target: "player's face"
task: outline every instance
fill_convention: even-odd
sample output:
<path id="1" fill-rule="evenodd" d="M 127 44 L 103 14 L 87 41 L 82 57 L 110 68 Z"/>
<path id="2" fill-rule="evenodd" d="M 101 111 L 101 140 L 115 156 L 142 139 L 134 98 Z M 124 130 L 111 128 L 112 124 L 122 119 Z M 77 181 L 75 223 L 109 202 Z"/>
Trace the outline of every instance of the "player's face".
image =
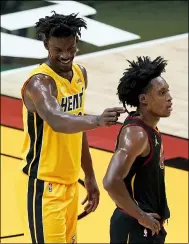
<path id="1" fill-rule="evenodd" d="M 65 72 L 72 70 L 72 63 L 74 58 L 76 54 L 77 49 L 77 45 L 76 38 L 72 36 L 68 36 L 70 37 L 64 37 L 60 38 L 52 37 L 49 38 L 47 46 L 48 48 L 50 62 L 56 67 L 62 71 Z"/>
<path id="2" fill-rule="evenodd" d="M 170 94 L 169 87 L 169 86 L 165 80 L 161 77 L 157 77 L 151 81 L 152 86 L 146 95 L 147 95 L 147 108 L 149 112 L 156 116 L 161 117 L 169 117 L 171 113 L 172 109 L 172 98 Z"/>

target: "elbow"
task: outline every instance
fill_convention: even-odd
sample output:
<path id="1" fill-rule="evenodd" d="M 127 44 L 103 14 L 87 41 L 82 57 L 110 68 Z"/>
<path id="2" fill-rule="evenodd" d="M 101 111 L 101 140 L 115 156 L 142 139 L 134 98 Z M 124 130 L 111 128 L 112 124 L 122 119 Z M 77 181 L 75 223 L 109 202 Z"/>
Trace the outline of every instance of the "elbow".
<path id="1" fill-rule="evenodd" d="M 49 123 L 49 124 L 53 131 L 58 133 L 63 132 L 62 129 L 64 128 L 61 127 L 60 129 L 60 125 L 59 127 L 56 123 L 52 124 Z"/>
<path id="2" fill-rule="evenodd" d="M 74 128 L 67 118 L 64 118 L 64 121 L 63 119 L 59 120 L 59 118 L 55 118 L 55 119 L 52 120 L 54 121 L 49 121 L 49 125 L 51 126 L 52 130 L 58 133 L 71 134 L 76 133 L 76 129 L 75 131 L 76 128 Z"/>
<path id="3" fill-rule="evenodd" d="M 119 176 L 110 176 L 106 175 L 103 180 L 103 188 L 109 193 L 113 193 L 115 192 L 117 188 L 119 188 L 122 181 L 123 181 L 121 177 Z"/>
<path id="4" fill-rule="evenodd" d="M 62 127 L 61 129 L 60 126 L 52 120 L 47 118 L 46 117 L 46 121 L 49 126 L 50 126 L 53 131 L 58 133 L 61 132 Z"/>
<path id="5" fill-rule="evenodd" d="M 103 187 L 107 192 L 111 191 L 112 187 L 113 187 L 113 183 L 112 180 L 111 180 L 106 177 L 104 177 L 103 182 Z"/>
<path id="6" fill-rule="evenodd" d="M 68 123 L 64 123 L 61 121 L 60 123 L 58 120 L 51 118 L 46 118 L 46 121 L 49 126 L 50 126 L 53 131 L 59 133 L 63 133 L 67 134 L 70 133 Z"/>
<path id="7" fill-rule="evenodd" d="M 61 129 L 57 126 L 55 125 L 50 125 L 51 129 L 55 132 L 58 133 L 63 132 L 59 130 Z"/>
<path id="8" fill-rule="evenodd" d="M 70 115 L 64 114 L 64 116 L 63 116 L 59 114 L 54 113 L 50 112 L 52 113 L 48 113 L 44 116 L 44 119 L 46 122 L 51 128 L 54 132 L 68 134 L 73 134 L 81 131 L 78 130 L 77 126 L 74 125 L 77 123 L 73 123 L 73 121 Z"/>

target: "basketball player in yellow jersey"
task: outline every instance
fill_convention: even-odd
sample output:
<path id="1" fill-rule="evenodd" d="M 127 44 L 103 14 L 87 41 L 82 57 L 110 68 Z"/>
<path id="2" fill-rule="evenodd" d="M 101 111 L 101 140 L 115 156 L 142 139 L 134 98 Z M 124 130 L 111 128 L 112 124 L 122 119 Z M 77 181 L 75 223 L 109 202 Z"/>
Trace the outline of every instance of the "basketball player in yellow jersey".
<path id="1" fill-rule="evenodd" d="M 85 92 L 87 85 L 87 74 L 85 68 L 72 62 L 76 54 L 78 38 L 82 27 L 86 28 L 86 24 L 83 19 L 79 18 L 74 14 L 66 16 L 54 13 L 52 16 L 39 19 L 36 24 L 37 34 L 42 36 L 45 46 L 48 51 L 48 60 L 33 70 L 24 84 L 22 88 L 24 132 L 24 140 L 22 153 L 23 163 L 21 174 L 19 176 L 19 193 L 20 207 L 24 222 L 24 233 L 28 243 L 76 243 L 77 239 L 76 230 L 77 226 L 78 188 L 78 183 L 80 168 L 82 168 L 85 174 L 85 185 L 87 192 L 87 196 L 83 203 L 86 204 L 85 211 L 90 212 L 95 210 L 99 202 L 99 192 L 94 173 L 86 135 L 85 131 L 97 128 L 97 127 L 114 125 L 121 113 L 126 111 L 122 108 L 115 108 L 107 109 L 99 116 L 84 116 L 84 110 Z M 23 202 L 23 193 L 25 197 Z"/>

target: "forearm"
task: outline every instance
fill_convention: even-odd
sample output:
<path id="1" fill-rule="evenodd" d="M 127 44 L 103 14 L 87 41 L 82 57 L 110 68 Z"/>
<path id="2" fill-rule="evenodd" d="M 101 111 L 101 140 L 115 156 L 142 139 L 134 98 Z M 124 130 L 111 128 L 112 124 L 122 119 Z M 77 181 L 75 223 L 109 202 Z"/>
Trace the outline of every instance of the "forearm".
<path id="1" fill-rule="evenodd" d="M 107 183 L 105 179 L 104 182 L 104 187 L 110 196 L 117 206 L 121 208 L 124 212 L 138 220 L 139 219 L 143 216 L 144 213 L 131 198 L 127 189 L 124 184 L 123 180 L 117 179 L 115 179 L 111 182 L 113 183 Z"/>
<path id="2" fill-rule="evenodd" d="M 49 123 L 52 128 L 57 132 L 68 133 L 68 134 L 82 132 L 93 129 L 97 128 L 99 126 L 98 121 L 98 116 L 88 115 L 90 116 L 77 116 L 69 114 L 63 113 L 58 113 L 56 114 L 55 114 L 49 118 Z"/>
<path id="3" fill-rule="evenodd" d="M 83 135 L 82 150 L 81 165 L 83 170 L 85 174 L 85 177 L 89 176 L 90 177 L 94 177 L 94 172 L 92 162 L 92 160 L 89 149 L 87 137 L 86 133 L 84 131 Z"/>

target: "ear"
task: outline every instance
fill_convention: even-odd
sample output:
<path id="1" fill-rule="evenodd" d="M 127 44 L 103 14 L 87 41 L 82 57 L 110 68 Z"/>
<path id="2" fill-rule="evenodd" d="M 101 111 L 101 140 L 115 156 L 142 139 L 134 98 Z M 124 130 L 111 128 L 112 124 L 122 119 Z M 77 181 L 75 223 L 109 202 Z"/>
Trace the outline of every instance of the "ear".
<path id="1" fill-rule="evenodd" d="M 140 94 L 139 97 L 139 102 L 142 104 L 147 104 L 148 102 L 147 95 L 145 94 Z"/>
<path id="2" fill-rule="evenodd" d="M 44 45 L 47 50 L 48 50 L 48 40 L 46 38 L 44 41 Z"/>

